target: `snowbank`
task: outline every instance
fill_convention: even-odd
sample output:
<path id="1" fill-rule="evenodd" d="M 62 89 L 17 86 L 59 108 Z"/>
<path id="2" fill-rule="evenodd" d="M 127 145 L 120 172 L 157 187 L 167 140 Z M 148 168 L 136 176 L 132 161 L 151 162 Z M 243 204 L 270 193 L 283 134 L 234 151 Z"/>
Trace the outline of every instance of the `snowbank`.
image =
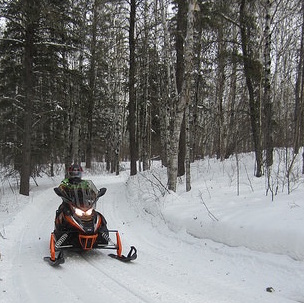
<path id="1" fill-rule="evenodd" d="M 250 155 L 243 155 L 237 169 L 236 160 L 232 158 L 223 163 L 213 159 L 206 160 L 195 163 L 192 167 L 192 188 L 190 192 L 185 193 L 183 180 L 179 181 L 177 193 L 166 191 L 162 186 L 167 183 L 165 169 L 161 172 L 159 168 L 151 172 L 145 172 L 128 181 L 130 199 L 139 201 L 136 206 L 137 210 L 142 210 L 143 215 L 150 214 L 151 221 L 163 220 L 169 228 L 177 233 L 185 232 L 197 238 L 211 240 L 235 247 L 245 247 L 252 250 L 286 255 L 296 260 L 304 260 L 304 189 L 302 176 L 297 176 L 293 184 L 293 189 L 290 195 L 286 193 L 286 181 L 279 183 L 280 175 L 273 176 L 273 182 L 277 187 L 277 193 L 274 197 L 266 195 L 265 184 L 265 177 L 257 178 L 253 176 L 254 166 L 254 157 Z M 132 193 L 138 196 L 132 198 Z M 140 188 L 139 195 L 136 188 Z"/>

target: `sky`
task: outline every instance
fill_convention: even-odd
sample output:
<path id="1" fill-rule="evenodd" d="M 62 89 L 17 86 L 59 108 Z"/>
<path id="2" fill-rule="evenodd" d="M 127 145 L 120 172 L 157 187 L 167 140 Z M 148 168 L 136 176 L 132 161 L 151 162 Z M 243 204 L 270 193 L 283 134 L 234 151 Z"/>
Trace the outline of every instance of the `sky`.
<path id="1" fill-rule="evenodd" d="M 131 263 L 126 264 L 107 256 L 113 251 L 97 250 L 86 252 L 65 252 L 65 263 L 55 269 L 42 259 L 49 254 L 49 238 L 54 226 L 55 212 L 61 201 L 53 191 L 63 177 L 63 172 L 53 178 L 45 176 L 36 179 L 38 186 L 32 181 L 30 197 L 19 196 L 15 178 L 2 180 L 0 191 L 0 302 L 93 302 L 100 301 L 110 303 L 162 302 L 171 303 L 252 303 L 273 303 L 304 302 L 304 187 L 300 159 L 296 163 L 289 184 L 289 195 L 286 176 L 283 169 L 290 160 L 283 158 L 283 151 L 277 151 L 272 176 L 268 179 L 277 195 L 266 194 L 267 177 L 254 178 L 254 154 L 239 155 L 222 162 L 209 157 L 192 164 L 191 191 L 186 193 L 183 177 L 179 179 L 176 194 L 166 190 L 166 170 L 155 160 L 152 170 L 129 177 L 128 164 L 119 176 L 108 174 L 98 164 L 91 170 L 85 170 L 84 178 L 92 180 L 98 188 L 107 187 L 107 193 L 97 202 L 97 210 L 103 213 L 108 223 L 108 228 L 119 230 L 123 246 L 123 253 L 127 254 L 132 244 L 138 249 L 138 258 Z"/>

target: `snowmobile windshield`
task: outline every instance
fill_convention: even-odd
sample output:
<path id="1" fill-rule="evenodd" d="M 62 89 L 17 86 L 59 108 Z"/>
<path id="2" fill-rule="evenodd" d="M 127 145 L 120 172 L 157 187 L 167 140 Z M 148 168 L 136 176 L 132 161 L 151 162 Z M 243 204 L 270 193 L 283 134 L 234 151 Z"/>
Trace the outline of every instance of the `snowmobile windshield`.
<path id="1" fill-rule="evenodd" d="M 97 195 L 98 192 L 96 187 L 91 180 L 84 180 L 78 184 L 76 185 L 78 186 L 73 186 L 65 190 L 68 199 L 72 204 L 74 206 L 86 211 L 87 210 L 91 208 L 95 207 Z"/>

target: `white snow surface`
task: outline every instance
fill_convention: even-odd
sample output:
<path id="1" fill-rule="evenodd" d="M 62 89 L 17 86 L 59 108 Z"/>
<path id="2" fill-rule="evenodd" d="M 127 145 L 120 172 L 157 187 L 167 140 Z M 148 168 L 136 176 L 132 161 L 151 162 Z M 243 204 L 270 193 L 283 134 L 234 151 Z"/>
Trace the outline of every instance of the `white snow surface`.
<path id="1" fill-rule="evenodd" d="M 138 248 L 138 258 L 134 262 L 126 264 L 106 256 L 112 251 L 96 250 L 81 253 L 65 252 L 66 262 L 54 269 L 42 257 L 49 255 L 49 238 L 53 228 L 55 212 L 61 201 L 52 190 L 62 180 L 62 174 L 56 178 L 44 177 L 36 179 L 38 186 L 33 182 L 29 198 L 18 194 L 17 186 L 12 179 L 3 181 L 0 190 L 0 303 L 66 302 L 149 303 L 155 302 L 174 303 L 275 303 L 304 302 L 304 189 L 302 173 L 294 173 L 290 181 L 291 194 L 287 194 L 287 176 L 278 168 L 269 180 L 277 194 L 272 197 L 271 192 L 266 193 L 267 178 L 254 178 L 254 157 L 247 154 L 221 162 L 214 159 L 207 159 L 195 162 L 192 167 L 192 190 L 186 193 L 184 179 L 179 179 L 177 193 L 168 192 L 166 188 L 166 170 L 155 163 L 152 170 L 129 178 L 127 170 L 116 176 L 100 172 L 86 171 L 84 178 L 93 180 L 98 188 L 107 187 L 107 193 L 98 201 L 97 210 L 103 213 L 107 220 L 109 229 L 119 229 L 124 249 L 122 253 L 127 254 L 131 244 Z"/>

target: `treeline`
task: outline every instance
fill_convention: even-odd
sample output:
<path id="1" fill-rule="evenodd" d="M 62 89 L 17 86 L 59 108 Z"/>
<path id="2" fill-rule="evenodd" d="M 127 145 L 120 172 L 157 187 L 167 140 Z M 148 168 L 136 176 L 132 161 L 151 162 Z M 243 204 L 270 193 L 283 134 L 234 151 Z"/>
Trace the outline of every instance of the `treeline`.
<path id="1" fill-rule="evenodd" d="M 88 169 L 94 161 L 106 161 L 108 171 L 119 173 L 120 160 L 131 160 L 131 175 L 136 174 L 138 167 L 142 170 L 149 169 L 151 159 L 158 158 L 168 169 L 168 188 L 176 191 L 176 177 L 186 175 L 187 191 L 191 188 L 190 163 L 207 155 L 214 155 L 223 160 L 236 153 L 254 151 L 256 158 L 256 176 L 271 173 L 274 147 L 291 147 L 295 156 L 303 144 L 304 28 L 304 0 L 209 0 L 14 0 L 0 0 L 0 159 L 2 167 L 9 167 L 20 173 L 20 194 L 29 195 L 29 178 L 47 165 L 51 174 L 55 163 L 85 162 Z"/>

